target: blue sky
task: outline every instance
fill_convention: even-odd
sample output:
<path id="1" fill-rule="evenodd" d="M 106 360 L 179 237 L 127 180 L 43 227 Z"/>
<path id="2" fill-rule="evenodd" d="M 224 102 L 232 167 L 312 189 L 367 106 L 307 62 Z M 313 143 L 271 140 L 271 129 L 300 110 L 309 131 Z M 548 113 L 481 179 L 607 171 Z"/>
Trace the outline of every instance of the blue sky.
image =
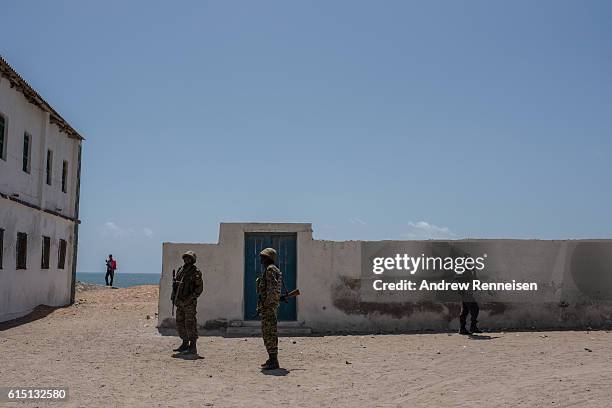
<path id="1" fill-rule="evenodd" d="M 610 160 L 612 153 L 612 3 L 605 1 L 482 1 L 464 2 L 346 1 L 290 2 L 283 1 L 67 2 L 4 1 L 0 27 L 0 53 L 85 137 L 81 206 L 80 271 L 102 271 L 104 257 L 111 252 L 119 259 L 120 272 L 160 272 L 162 242 L 216 242 L 220 221 L 312 222 L 316 239 L 487 238 L 612 238 L 612 197 Z"/>

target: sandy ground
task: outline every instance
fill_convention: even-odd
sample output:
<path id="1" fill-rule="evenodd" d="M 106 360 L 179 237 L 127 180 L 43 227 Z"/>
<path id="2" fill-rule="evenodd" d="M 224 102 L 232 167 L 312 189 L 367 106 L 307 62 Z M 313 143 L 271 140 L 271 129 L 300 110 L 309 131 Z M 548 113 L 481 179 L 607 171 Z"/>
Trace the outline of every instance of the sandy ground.
<path id="1" fill-rule="evenodd" d="M 199 343 L 200 359 L 191 361 L 171 357 L 171 348 L 179 343 L 176 337 L 159 335 L 155 327 L 158 290 L 153 285 L 122 289 L 79 290 L 75 306 L 55 310 L 41 308 L 37 315 L 18 324 L 0 324 L 0 387 L 69 386 L 69 402 L 22 404 L 30 406 L 101 407 L 181 407 L 190 406 L 239 407 L 278 406 L 282 404 L 293 407 L 347 406 L 382 407 L 612 407 L 612 333 L 606 331 L 493 333 L 471 338 L 455 334 L 378 335 L 280 338 L 281 369 L 264 375 L 258 365 L 266 359 L 261 339 L 202 337 Z"/>

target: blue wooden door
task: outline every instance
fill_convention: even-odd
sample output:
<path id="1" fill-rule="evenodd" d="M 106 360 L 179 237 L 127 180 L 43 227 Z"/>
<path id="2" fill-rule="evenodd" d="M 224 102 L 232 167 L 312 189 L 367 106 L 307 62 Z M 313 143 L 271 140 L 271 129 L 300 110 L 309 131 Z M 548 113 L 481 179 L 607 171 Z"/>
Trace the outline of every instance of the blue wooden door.
<path id="1" fill-rule="evenodd" d="M 247 233 L 245 236 L 245 265 L 244 304 L 245 320 L 257 320 L 260 318 L 255 316 L 257 299 L 255 279 L 262 273 L 263 269 L 260 263 L 259 253 L 265 248 L 270 247 L 275 249 L 278 254 L 278 258 L 277 265 L 281 270 L 284 282 L 289 291 L 296 289 L 297 250 L 296 243 L 296 234 L 268 233 Z M 286 303 L 281 301 L 278 316 L 280 321 L 293 321 L 297 319 L 296 310 L 296 299 L 292 298 Z"/>

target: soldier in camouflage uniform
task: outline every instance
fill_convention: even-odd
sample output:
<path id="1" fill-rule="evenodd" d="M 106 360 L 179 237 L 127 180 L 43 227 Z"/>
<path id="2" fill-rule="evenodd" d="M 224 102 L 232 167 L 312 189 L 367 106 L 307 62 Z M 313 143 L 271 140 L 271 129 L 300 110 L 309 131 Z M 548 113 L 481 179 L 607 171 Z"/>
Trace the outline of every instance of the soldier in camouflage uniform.
<path id="1" fill-rule="evenodd" d="M 199 269 L 195 266 L 196 258 L 196 254 L 192 251 L 187 251 L 182 257 L 184 264 L 178 271 L 173 281 L 172 302 L 177 307 L 176 312 L 176 325 L 179 336 L 182 340 L 182 344 L 174 350 L 183 354 L 197 354 L 197 346 L 196 346 L 198 335 L 196 314 L 197 312 L 197 299 L 203 291 L 203 284 L 202 275 Z"/>
<path id="2" fill-rule="evenodd" d="M 277 316 L 281 293 L 282 275 L 280 270 L 275 264 L 277 261 L 277 252 L 272 248 L 266 248 L 260 252 L 260 260 L 265 269 L 262 274 L 258 277 L 256 283 L 258 298 L 257 311 L 261 317 L 262 336 L 269 358 L 261 367 L 265 370 L 279 369 L 278 354 Z"/>

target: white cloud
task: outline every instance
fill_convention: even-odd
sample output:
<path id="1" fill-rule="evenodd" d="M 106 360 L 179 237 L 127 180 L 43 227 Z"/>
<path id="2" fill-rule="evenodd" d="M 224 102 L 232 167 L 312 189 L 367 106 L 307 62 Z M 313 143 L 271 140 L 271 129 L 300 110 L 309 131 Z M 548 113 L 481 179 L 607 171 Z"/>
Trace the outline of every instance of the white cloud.
<path id="1" fill-rule="evenodd" d="M 457 236 L 447 227 L 442 227 L 429 223 L 425 221 L 418 221 L 417 223 L 409 222 L 408 226 L 408 230 L 403 236 L 410 239 L 451 239 Z"/>
<path id="2" fill-rule="evenodd" d="M 353 217 L 349 219 L 349 221 L 350 223 L 355 224 L 366 225 L 366 222 L 361 219 L 362 218 L 357 217 Z"/>
<path id="3" fill-rule="evenodd" d="M 109 221 L 105 223 L 104 224 L 102 228 L 102 234 L 105 235 L 110 235 L 116 238 L 121 238 L 127 235 L 127 231 L 119 226 L 114 222 L 113 221 Z"/>
<path id="4" fill-rule="evenodd" d="M 154 232 L 149 228 L 144 227 L 143 230 L 144 235 L 148 238 L 152 238 L 154 234 Z"/>

